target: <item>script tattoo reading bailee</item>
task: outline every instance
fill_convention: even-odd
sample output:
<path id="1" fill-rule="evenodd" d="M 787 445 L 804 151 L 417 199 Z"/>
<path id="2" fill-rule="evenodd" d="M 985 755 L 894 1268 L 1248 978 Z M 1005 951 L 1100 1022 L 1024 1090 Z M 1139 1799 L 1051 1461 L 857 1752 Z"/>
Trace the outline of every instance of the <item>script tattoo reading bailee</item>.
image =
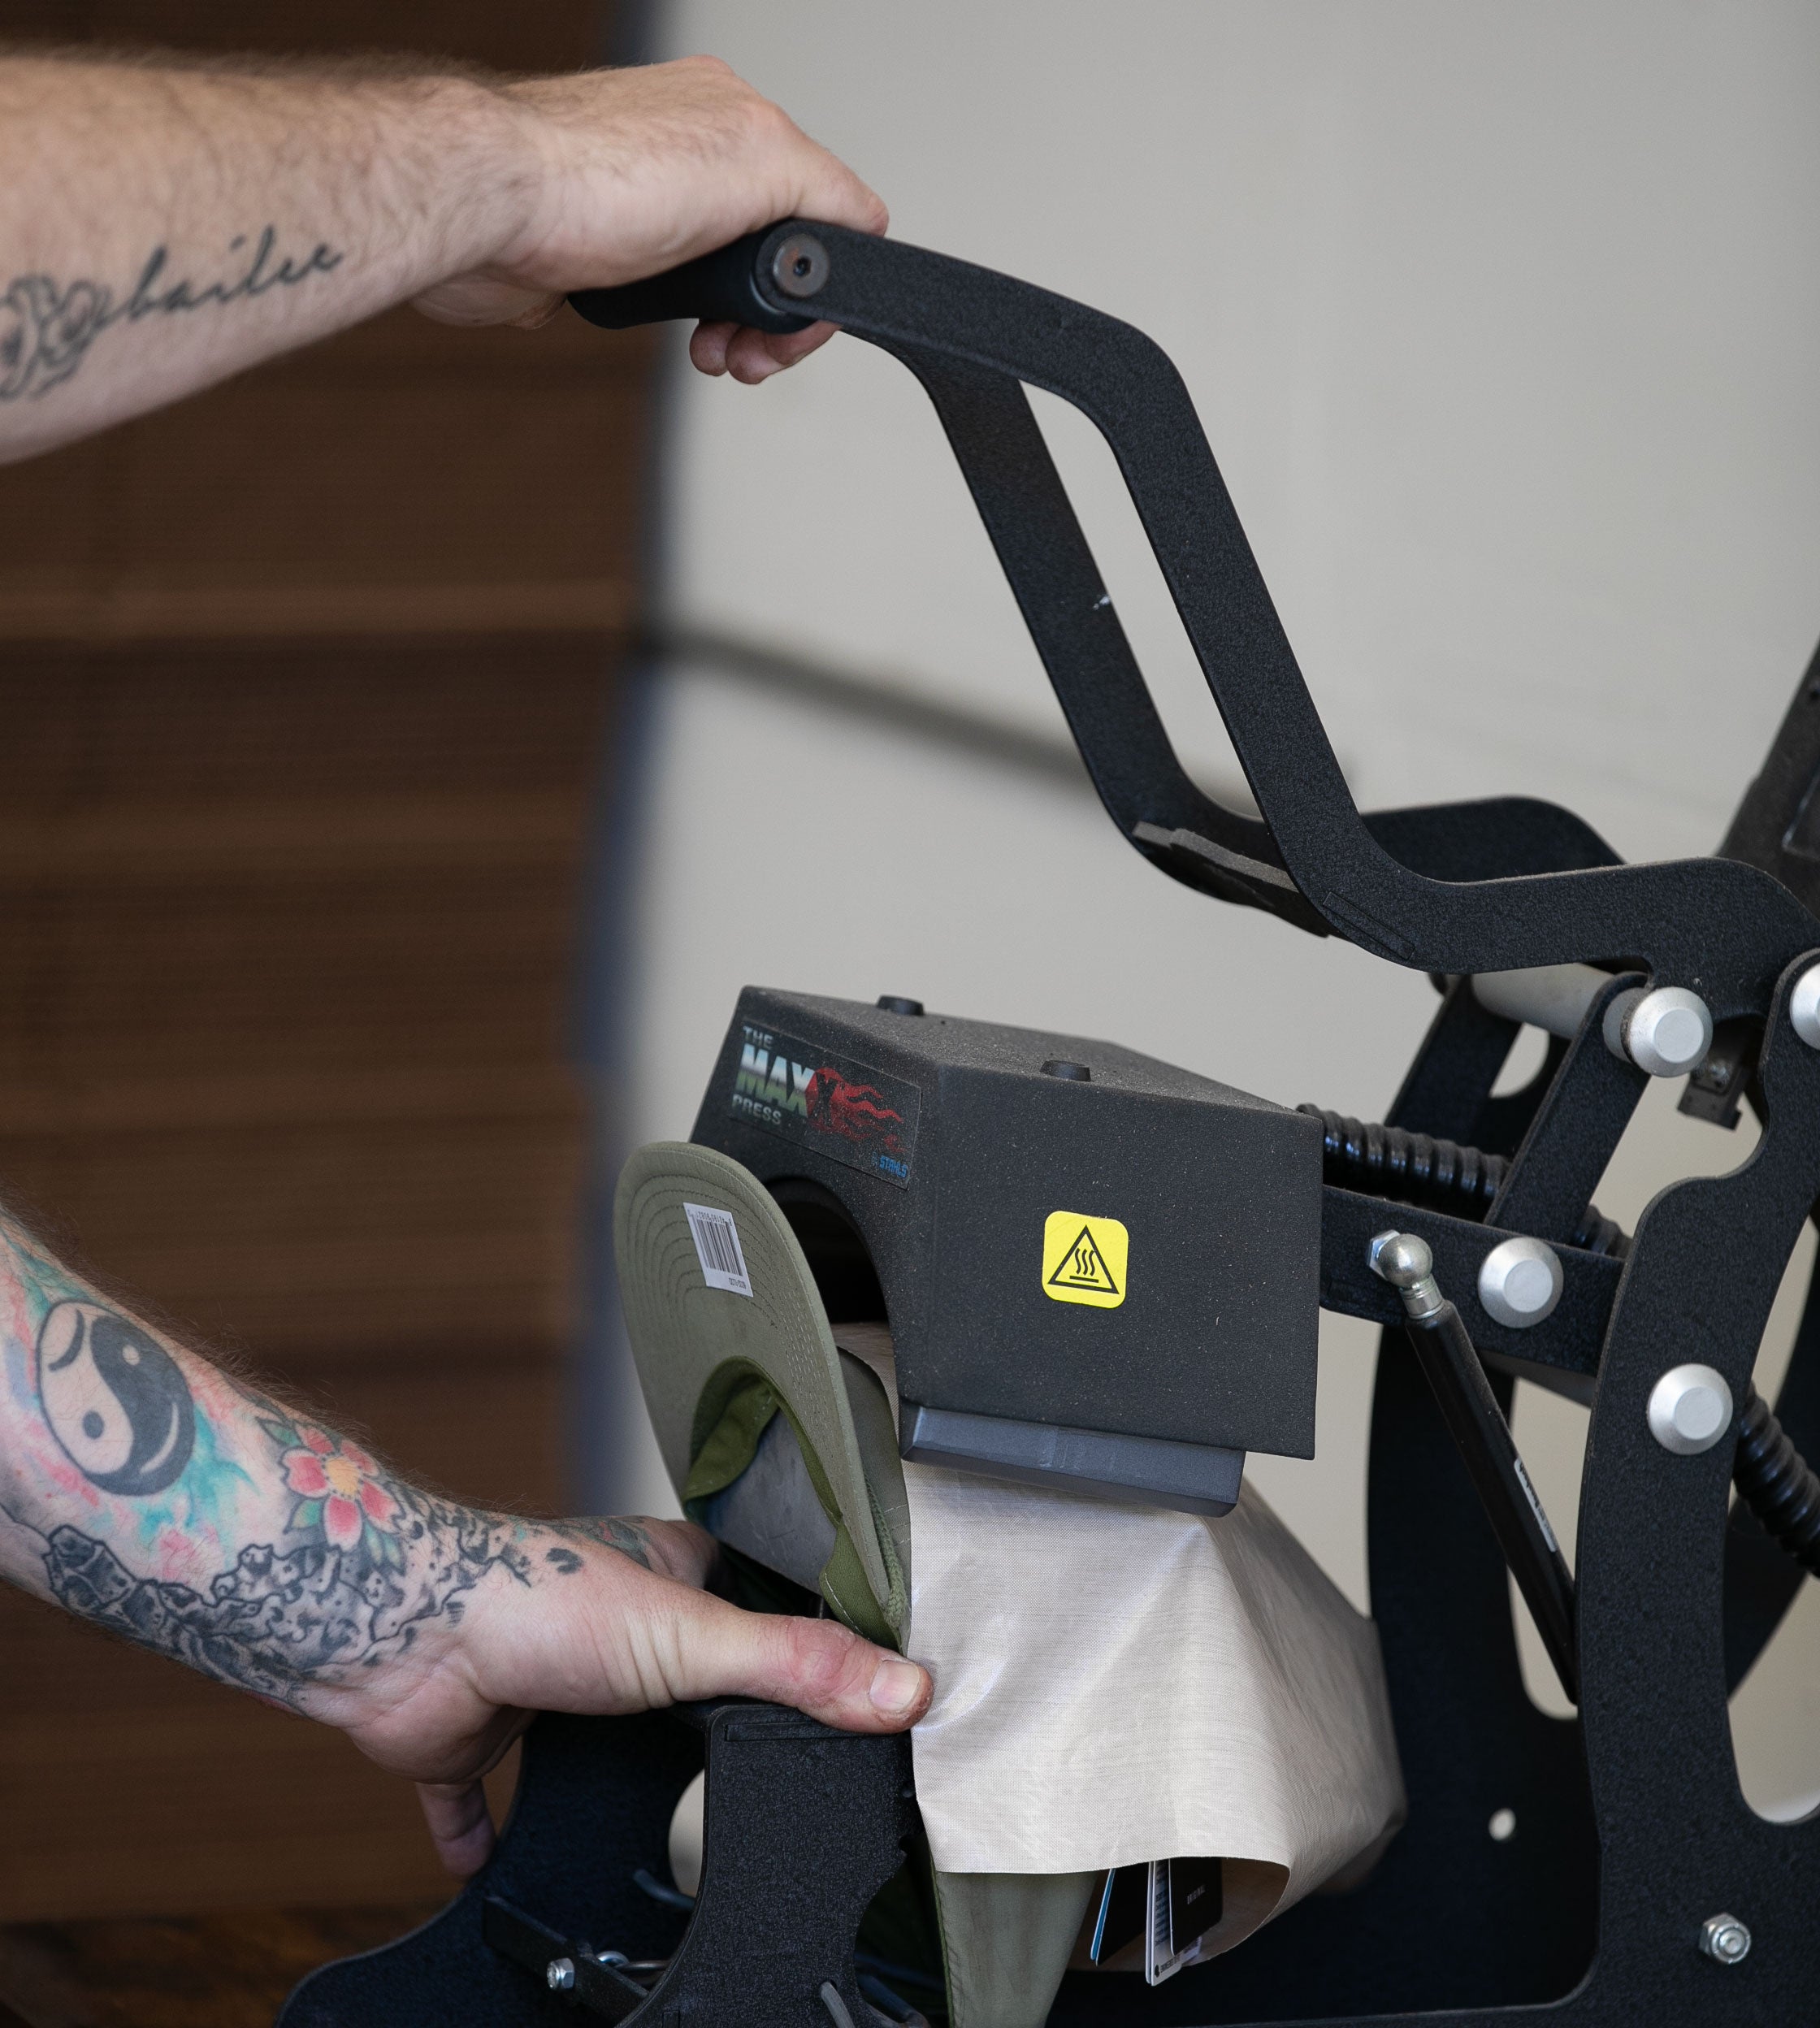
<path id="1" fill-rule="evenodd" d="M 228 242 L 228 276 L 198 285 L 193 279 L 171 279 L 169 249 L 161 245 L 152 250 L 131 291 L 121 298 L 106 284 L 86 278 L 64 284 L 43 272 L 15 275 L 0 299 L 0 401 L 41 396 L 75 375 L 98 336 L 112 327 L 224 306 L 301 284 L 314 275 L 329 275 L 343 262 L 344 253 L 318 242 L 306 256 L 275 258 L 277 229 L 268 223 L 252 241 L 241 233 Z"/>
<path id="2" fill-rule="evenodd" d="M 429 1623 L 459 1618 L 463 1596 L 495 1569 L 526 1587 L 574 1574 L 584 1566 L 578 1545 L 599 1543 L 649 1566 L 647 1541 L 635 1524 L 617 1519 L 535 1522 L 467 1508 L 401 1480 L 360 1445 L 206 1367 L 189 1369 L 209 1401 L 198 1400 L 177 1360 L 143 1327 L 87 1295 L 40 1255 L 21 1290 L 38 1319 L 34 1340 L 17 1336 L 18 1309 L 5 1333 L 9 1383 L 17 1398 L 29 1363 L 38 1413 L 57 1450 L 6 1460 L 14 1506 L 0 1505 L 12 1554 L 41 1557 L 46 1588 L 67 1610 L 221 1680 L 289 1703 L 307 1684 L 403 1653 Z M 32 1526 L 35 1482 L 67 1513 L 72 1492 L 88 1486 L 86 1525 Z"/>

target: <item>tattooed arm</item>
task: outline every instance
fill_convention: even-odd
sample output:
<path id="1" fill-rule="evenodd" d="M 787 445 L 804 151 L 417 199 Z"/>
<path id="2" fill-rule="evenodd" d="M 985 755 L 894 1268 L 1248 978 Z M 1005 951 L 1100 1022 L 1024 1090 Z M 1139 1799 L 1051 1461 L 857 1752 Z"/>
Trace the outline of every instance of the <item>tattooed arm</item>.
<path id="1" fill-rule="evenodd" d="M 772 106 L 713 59 L 510 83 L 384 65 L 309 67 L 0 55 L 0 459 L 22 457 L 155 406 L 408 299 L 452 323 L 542 322 L 569 289 L 636 280 L 795 212 L 878 232 L 886 222 L 878 198 Z M 704 325 L 692 346 L 698 366 L 753 382 L 803 356 L 830 333 L 823 324 L 790 337 Z"/>
<path id="2" fill-rule="evenodd" d="M 916 1665 L 874 1649 L 834 1622 L 750 1615 L 700 1591 L 713 1545 L 688 1524 L 611 1519 L 544 1523 L 466 1508 L 416 1488 L 313 1418 L 272 1402 L 95 1294 L 15 1228 L 0 1226 L 0 1573 L 82 1617 L 225 1682 L 342 1727 L 375 1761 L 420 1783 L 432 1834 L 452 1871 L 471 1873 L 490 1849 L 492 1833 L 479 1783 L 535 1709 L 624 1713 L 691 1696 L 742 1692 L 789 1703 L 851 1730 L 900 1730 L 927 1705 L 929 1679 Z"/>

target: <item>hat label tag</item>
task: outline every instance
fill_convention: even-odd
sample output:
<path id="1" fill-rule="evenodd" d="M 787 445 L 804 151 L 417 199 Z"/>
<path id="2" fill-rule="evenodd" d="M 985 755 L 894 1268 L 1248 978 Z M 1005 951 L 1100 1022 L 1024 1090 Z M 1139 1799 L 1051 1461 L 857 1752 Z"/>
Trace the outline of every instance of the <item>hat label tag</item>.
<path id="1" fill-rule="evenodd" d="M 704 1280 L 708 1288 L 752 1298 L 753 1291 L 733 1215 L 726 1210 L 686 1202 L 683 1205 Z"/>

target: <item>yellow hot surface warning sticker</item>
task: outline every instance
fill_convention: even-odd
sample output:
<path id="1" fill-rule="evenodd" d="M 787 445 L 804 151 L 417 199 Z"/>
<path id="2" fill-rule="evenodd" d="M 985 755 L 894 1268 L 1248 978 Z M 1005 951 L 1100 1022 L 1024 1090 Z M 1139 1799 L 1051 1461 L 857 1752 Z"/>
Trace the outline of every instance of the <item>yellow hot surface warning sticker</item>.
<path id="1" fill-rule="evenodd" d="M 1129 1237 L 1125 1225 L 1116 1219 L 1055 1210 L 1045 1220 L 1042 1272 L 1043 1292 L 1053 1300 L 1109 1308 L 1118 1306 L 1125 1299 Z"/>

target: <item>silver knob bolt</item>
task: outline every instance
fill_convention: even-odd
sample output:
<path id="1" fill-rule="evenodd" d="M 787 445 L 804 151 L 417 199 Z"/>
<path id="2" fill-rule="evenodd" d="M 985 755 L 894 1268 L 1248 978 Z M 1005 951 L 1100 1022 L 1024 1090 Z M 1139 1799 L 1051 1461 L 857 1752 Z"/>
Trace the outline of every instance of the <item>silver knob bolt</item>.
<path id="1" fill-rule="evenodd" d="M 1809 966 L 1796 980 L 1790 996 L 1788 1008 L 1790 1021 L 1798 1038 L 1810 1047 L 1820 1049 L 1820 962 Z"/>
<path id="2" fill-rule="evenodd" d="M 1700 1939 L 1701 1950 L 1722 1965 L 1737 1965 L 1748 1954 L 1753 1940 L 1746 1924 L 1727 1913 L 1708 1918 L 1702 1926 Z"/>
<path id="3" fill-rule="evenodd" d="M 572 1959 L 566 1956 L 551 1960 L 546 1966 L 546 1978 L 548 1988 L 557 1991 L 567 1991 L 574 1989 L 576 1981 L 576 1967 Z"/>
<path id="4" fill-rule="evenodd" d="M 1524 1328 L 1540 1324 L 1554 1311 L 1564 1289 L 1564 1272 L 1556 1252 L 1540 1239 L 1519 1236 L 1502 1242 L 1488 1254 L 1480 1270 L 1476 1289 L 1481 1306 L 1493 1320 L 1509 1328 Z"/>
<path id="5" fill-rule="evenodd" d="M 1697 1067 L 1708 1054 L 1712 1043 L 1713 1022 L 1710 1009 L 1698 994 L 1683 987 L 1661 987 L 1646 991 L 1639 989 L 1616 996 L 1607 1010 L 1604 1024 L 1604 1038 L 1613 1054 L 1625 1058 L 1653 1077 L 1683 1076 Z"/>
<path id="6" fill-rule="evenodd" d="M 1710 1366 L 1691 1363 L 1672 1368 L 1658 1379 L 1648 1400 L 1647 1417 L 1650 1431 L 1662 1447 L 1679 1456 L 1698 1455 L 1713 1448 L 1731 1424 L 1734 1412 L 1732 1396 L 1725 1378 Z"/>

